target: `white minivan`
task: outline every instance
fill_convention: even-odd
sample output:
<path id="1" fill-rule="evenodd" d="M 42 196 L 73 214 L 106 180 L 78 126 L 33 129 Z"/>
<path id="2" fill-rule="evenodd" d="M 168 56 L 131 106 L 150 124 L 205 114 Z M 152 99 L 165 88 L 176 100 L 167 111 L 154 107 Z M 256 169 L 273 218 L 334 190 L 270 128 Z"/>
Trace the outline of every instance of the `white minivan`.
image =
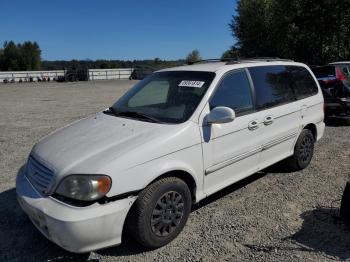
<path id="1" fill-rule="evenodd" d="M 156 248 L 167 244 L 179 234 L 185 225 L 193 204 L 216 192 L 265 168 L 282 160 L 293 170 L 300 170 L 309 165 L 313 155 L 314 143 L 322 137 L 325 129 L 322 93 L 315 77 L 306 65 L 291 61 L 274 59 L 266 60 L 255 59 L 229 62 L 206 62 L 158 71 L 138 83 L 125 94 L 110 108 L 62 128 L 47 136 L 34 146 L 24 167 L 17 173 L 16 188 L 19 203 L 36 227 L 48 238 L 66 250 L 80 253 L 120 244 L 123 234 L 128 234 L 147 248 Z"/>

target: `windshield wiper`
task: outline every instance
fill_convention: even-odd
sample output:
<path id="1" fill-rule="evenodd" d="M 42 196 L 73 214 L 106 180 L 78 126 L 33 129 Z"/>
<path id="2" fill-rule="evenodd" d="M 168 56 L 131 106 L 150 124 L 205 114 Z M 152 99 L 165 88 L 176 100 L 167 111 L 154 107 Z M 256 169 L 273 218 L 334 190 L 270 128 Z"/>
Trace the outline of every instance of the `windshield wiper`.
<path id="1" fill-rule="evenodd" d="M 116 116 L 118 116 L 118 112 L 112 107 L 109 107 L 107 112 L 107 110 L 104 112 L 108 113 L 111 113 Z"/>
<path id="2" fill-rule="evenodd" d="M 112 107 L 110 107 L 109 110 L 113 115 L 118 116 L 122 116 L 141 119 L 147 120 L 147 121 L 155 123 L 162 123 L 161 121 L 151 116 L 149 116 L 145 114 L 135 111 L 118 111 L 116 110 Z"/>
<path id="3" fill-rule="evenodd" d="M 149 116 L 145 114 L 139 112 L 133 111 L 121 111 L 123 112 L 118 112 L 118 115 L 122 115 L 128 117 L 132 117 L 141 118 L 146 120 L 150 122 L 157 123 L 162 123 L 161 121 L 151 116 Z"/>

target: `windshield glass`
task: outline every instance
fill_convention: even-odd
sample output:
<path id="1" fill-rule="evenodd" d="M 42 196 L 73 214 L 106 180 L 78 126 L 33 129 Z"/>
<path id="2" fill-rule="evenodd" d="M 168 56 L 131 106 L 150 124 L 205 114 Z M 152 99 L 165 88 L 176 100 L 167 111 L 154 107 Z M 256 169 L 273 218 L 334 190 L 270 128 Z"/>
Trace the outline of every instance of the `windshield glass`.
<path id="1" fill-rule="evenodd" d="M 145 120 L 150 119 L 165 123 L 182 123 L 188 120 L 195 110 L 215 77 L 215 73 L 211 72 L 183 71 L 168 71 L 155 73 L 142 80 L 118 100 L 112 107 L 113 113 L 121 116 L 135 118 L 141 120 Z"/>

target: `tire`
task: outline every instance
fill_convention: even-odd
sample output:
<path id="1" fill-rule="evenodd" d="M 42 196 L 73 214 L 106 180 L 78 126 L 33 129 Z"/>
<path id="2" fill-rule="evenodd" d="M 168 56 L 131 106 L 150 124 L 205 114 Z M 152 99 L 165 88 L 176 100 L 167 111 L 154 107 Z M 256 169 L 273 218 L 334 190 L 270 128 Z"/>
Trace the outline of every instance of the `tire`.
<path id="1" fill-rule="evenodd" d="M 344 190 L 341 202 L 340 213 L 340 215 L 344 222 L 348 225 L 350 225 L 350 182 L 347 182 L 346 186 Z"/>
<path id="2" fill-rule="evenodd" d="M 155 182 L 146 188 L 140 193 L 131 210 L 126 221 L 127 225 L 127 230 L 131 237 L 144 247 L 152 249 L 158 248 L 167 244 L 177 237 L 184 227 L 190 214 L 192 202 L 191 193 L 186 183 L 181 179 L 174 177 L 166 177 Z"/>
<path id="3" fill-rule="evenodd" d="M 308 129 L 304 129 L 301 133 L 298 139 L 294 148 L 294 154 L 286 160 L 286 163 L 291 170 L 292 171 L 299 171 L 305 169 L 310 163 L 312 159 L 314 151 L 314 147 L 315 139 L 312 132 Z"/>

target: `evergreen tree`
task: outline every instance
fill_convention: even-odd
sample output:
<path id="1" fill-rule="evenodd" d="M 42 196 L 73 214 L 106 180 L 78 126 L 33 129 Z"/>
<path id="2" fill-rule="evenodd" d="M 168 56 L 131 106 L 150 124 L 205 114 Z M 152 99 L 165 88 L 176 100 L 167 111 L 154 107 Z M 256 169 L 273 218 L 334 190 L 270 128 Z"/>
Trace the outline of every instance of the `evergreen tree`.
<path id="1" fill-rule="evenodd" d="M 197 62 L 201 60 L 202 60 L 202 59 L 198 50 L 194 50 L 190 53 L 189 53 L 186 59 L 186 62 L 190 64 L 193 63 Z"/>
<path id="2" fill-rule="evenodd" d="M 16 44 L 12 41 L 6 41 L 3 46 L 2 52 L 1 50 L 0 55 L 0 69 L 4 71 L 33 70 L 39 70 L 41 66 L 41 51 L 38 44 L 34 42 L 27 41 L 22 44 Z"/>
<path id="3" fill-rule="evenodd" d="M 233 34 L 237 41 L 235 46 L 239 51 L 240 57 L 259 57 L 268 56 L 284 58 L 290 58 L 300 61 L 312 64 L 318 64 L 341 60 L 346 60 L 350 59 L 350 0 L 322 0 L 318 1 L 308 0 L 239 0 L 237 7 L 237 14 L 233 16 L 230 26 Z"/>

